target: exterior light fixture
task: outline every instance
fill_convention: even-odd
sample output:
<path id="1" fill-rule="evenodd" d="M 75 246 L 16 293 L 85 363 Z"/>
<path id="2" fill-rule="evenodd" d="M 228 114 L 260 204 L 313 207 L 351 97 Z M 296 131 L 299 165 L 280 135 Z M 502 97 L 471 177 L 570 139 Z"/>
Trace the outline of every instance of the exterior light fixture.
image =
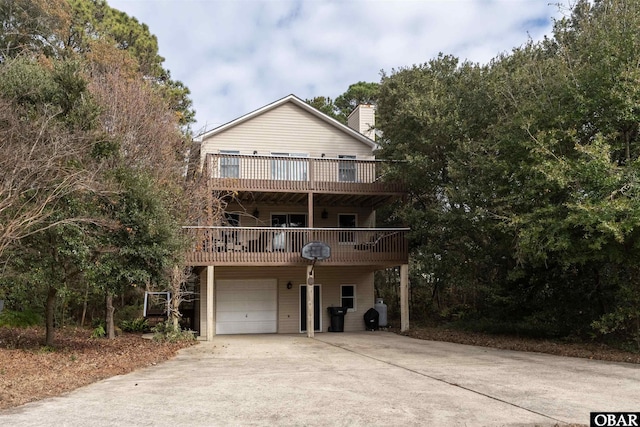
<path id="1" fill-rule="evenodd" d="M 260 213 L 258 209 L 259 208 L 255 208 L 252 214 L 254 216 L 252 217 L 258 218 Z"/>
<path id="2" fill-rule="evenodd" d="M 321 218 L 323 219 L 327 219 L 328 217 L 328 213 L 326 209 L 327 208 L 323 209 L 322 213 L 321 214 Z"/>
<path id="3" fill-rule="evenodd" d="M 287 289 L 292 289 L 293 286 L 291 281 L 289 281 L 286 286 L 287 286 Z"/>

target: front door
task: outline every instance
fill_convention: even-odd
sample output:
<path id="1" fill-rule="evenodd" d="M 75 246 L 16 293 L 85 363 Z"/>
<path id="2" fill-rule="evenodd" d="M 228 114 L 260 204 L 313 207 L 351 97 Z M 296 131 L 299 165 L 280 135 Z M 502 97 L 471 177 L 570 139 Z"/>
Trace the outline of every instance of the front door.
<path id="1" fill-rule="evenodd" d="M 307 289 L 306 285 L 300 285 L 300 332 L 307 332 Z M 320 308 L 321 306 L 321 289 L 320 285 L 314 285 L 314 331 L 320 332 L 322 328 L 321 322 L 322 320 Z"/>

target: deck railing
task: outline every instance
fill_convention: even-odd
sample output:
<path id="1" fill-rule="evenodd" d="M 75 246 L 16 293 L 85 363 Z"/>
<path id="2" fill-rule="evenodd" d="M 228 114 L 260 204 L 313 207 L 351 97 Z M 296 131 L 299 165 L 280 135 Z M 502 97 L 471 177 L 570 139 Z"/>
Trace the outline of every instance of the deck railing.
<path id="1" fill-rule="evenodd" d="M 405 187 L 399 182 L 386 182 L 384 178 L 391 162 L 379 160 L 364 160 L 348 158 L 314 158 L 306 157 L 246 155 L 234 154 L 208 154 L 206 158 L 206 166 L 213 183 L 224 189 L 258 191 L 306 191 L 380 193 L 401 193 Z"/>
<path id="2" fill-rule="evenodd" d="M 395 265 L 407 263 L 408 257 L 408 249 L 406 234 L 409 230 L 404 228 L 313 228 L 257 227 L 202 227 L 192 226 L 182 228 L 194 244 L 187 255 L 187 264 L 192 265 L 281 265 L 306 264 L 310 262 L 300 257 L 300 251 L 305 244 L 311 241 L 321 241 L 331 246 L 331 257 L 322 264 L 349 265 Z"/>

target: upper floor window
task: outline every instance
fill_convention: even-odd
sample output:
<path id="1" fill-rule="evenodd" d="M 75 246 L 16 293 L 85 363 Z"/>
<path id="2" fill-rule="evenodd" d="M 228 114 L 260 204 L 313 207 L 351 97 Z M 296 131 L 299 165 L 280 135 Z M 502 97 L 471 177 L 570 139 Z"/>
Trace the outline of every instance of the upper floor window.
<path id="1" fill-rule="evenodd" d="M 227 150 L 220 150 L 220 178 L 239 178 L 240 159 L 236 156 L 224 156 L 227 155 L 235 155 L 239 154 L 239 151 Z"/>
<path id="2" fill-rule="evenodd" d="M 355 163 L 356 156 L 350 155 L 339 155 L 338 176 L 338 180 L 341 182 L 356 182 L 356 161 Z"/>
<path id="3" fill-rule="evenodd" d="M 298 153 L 279 153 L 273 152 L 271 156 L 279 157 L 272 160 L 272 179 L 277 180 L 306 181 L 308 178 L 307 167 L 308 169 L 308 161 L 303 157 L 308 157 L 308 154 Z M 291 159 L 285 157 L 290 157 Z"/>

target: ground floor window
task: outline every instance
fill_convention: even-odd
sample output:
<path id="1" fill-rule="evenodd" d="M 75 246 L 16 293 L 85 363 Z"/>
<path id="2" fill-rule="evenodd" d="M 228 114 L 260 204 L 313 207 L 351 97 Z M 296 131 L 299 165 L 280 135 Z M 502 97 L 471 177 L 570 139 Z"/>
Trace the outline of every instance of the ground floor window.
<path id="1" fill-rule="evenodd" d="M 356 285 L 341 285 L 341 307 L 347 307 L 348 311 L 352 312 L 356 310 Z"/>

